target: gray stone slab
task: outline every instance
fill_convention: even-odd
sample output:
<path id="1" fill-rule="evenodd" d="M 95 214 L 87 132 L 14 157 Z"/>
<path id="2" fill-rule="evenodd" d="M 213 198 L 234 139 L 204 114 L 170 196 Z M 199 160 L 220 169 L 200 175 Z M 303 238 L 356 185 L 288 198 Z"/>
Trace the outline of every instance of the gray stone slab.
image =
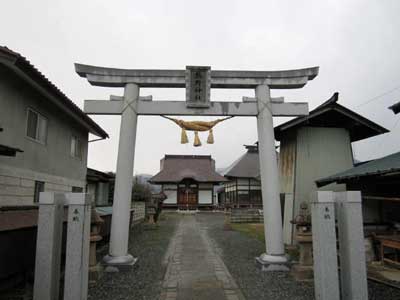
<path id="1" fill-rule="evenodd" d="M 61 256 L 62 227 L 64 211 L 64 195 L 47 192 L 40 195 L 40 201 L 38 221 L 38 227 L 36 251 L 35 272 L 34 293 L 33 300 L 55 300 L 59 299 L 60 264 Z"/>
<path id="2" fill-rule="evenodd" d="M 317 192 L 312 196 L 314 197 L 311 208 L 312 214 L 312 228 L 313 244 L 315 297 L 318 300 L 340 300 L 339 292 L 338 269 L 336 243 L 335 218 L 334 203 L 334 196 L 333 192 Z"/>
<path id="3" fill-rule="evenodd" d="M 89 253 L 90 233 L 90 203 L 84 200 L 83 204 L 75 204 L 69 205 L 68 212 L 67 246 L 66 253 L 64 300 L 83 300 L 87 298 L 88 282 Z M 86 194 L 76 194 L 75 196 L 79 195 L 83 198 L 85 198 Z M 80 203 L 76 201 L 72 203 Z"/>
<path id="4" fill-rule="evenodd" d="M 342 300 L 359 300 L 368 299 L 368 293 L 367 276 L 365 251 L 361 200 L 361 193 L 357 191 L 344 192 L 336 193 L 336 209 L 338 221 L 339 241 L 341 288 Z"/>

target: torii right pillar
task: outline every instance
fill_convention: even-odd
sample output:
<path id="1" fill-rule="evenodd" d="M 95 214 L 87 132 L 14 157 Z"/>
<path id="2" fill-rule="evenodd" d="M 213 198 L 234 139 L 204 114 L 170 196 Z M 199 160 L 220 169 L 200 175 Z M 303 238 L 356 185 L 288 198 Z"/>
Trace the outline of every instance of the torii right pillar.
<path id="1" fill-rule="evenodd" d="M 260 263 L 263 271 L 288 271 L 287 260 L 285 253 L 283 238 L 283 229 L 281 211 L 279 177 L 275 145 L 275 141 L 273 125 L 273 120 L 272 105 L 269 86 L 265 85 L 258 85 L 255 90 L 255 94 L 258 107 L 257 126 L 258 133 L 259 151 L 260 168 L 264 224 L 266 252 L 257 257 L 256 261 Z"/>

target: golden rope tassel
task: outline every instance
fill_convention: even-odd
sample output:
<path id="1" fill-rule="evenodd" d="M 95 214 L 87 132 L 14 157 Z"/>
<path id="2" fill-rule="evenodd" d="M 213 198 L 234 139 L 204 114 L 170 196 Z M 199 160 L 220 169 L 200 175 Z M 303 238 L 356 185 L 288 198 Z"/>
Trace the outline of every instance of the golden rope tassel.
<path id="1" fill-rule="evenodd" d="M 193 146 L 198 147 L 202 145 L 198 135 L 198 131 L 196 131 L 194 132 L 195 136 L 194 138 L 194 142 Z"/>
<path id="2" fill-rule="evenodd" d="M 181 136 L 181 144 L 187 144 L 189 142 L 187 134 L 185 129 L 183 128 L 182 127 Z"/>
<path id="3" fill-rule="evenodd" d="M 209 135 L 206 143 L 213 144 L 214 142 L 214 138 L 212 128 L 219 123 L 228 119 L 232 118 L 232 116 L 212 121 L 186 121 L 178 119 L 171 118 L 163 115 L 161 117 L 168 119 L 172 121 L 182 128 L 181 139 L 181 144 L 188 143 L 188 138 L 186 132 L 186 130 L 195 132 L 194 146 L 201 146 L 201 142 L 198 135 L 198 131 L 209 131 Z"/>
<path id="4" fill-rule="evenodd" d="M 214 141 L 213 130 L 212 128 L 209 130 L 209 134 L 207 139 L 207 143 L 210 144 L 214 144 Z"/>

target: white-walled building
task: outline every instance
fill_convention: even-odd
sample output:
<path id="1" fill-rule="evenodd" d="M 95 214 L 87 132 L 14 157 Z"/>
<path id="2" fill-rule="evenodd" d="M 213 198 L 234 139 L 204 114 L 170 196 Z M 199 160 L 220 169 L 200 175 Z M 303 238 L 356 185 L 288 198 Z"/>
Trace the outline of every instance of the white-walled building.
<path id="1" fill-rule="evenodd" d="M 167 195 L 167 199 L 163 202 L 165 207 L 172 207 L 180 209 L 190 209 L 211 208 L 215 205 L 214 200 L 214 186 L 227 180 L 215 171 L 215 162 L 209 155 L 165 155 L 160 164 L 160 172 L 151 178 L 149 182 L 155 184 L 161 184 L 163 192 Z"/>
<path id="2" fill-rule="evenodd" d="M 337 103 L 339 94 L 335 93 L 331 98 L 310 112 L 308 116 L 299 117 L 275 127 L 275 137 L 280 143 L 279 165 L 280 169 L 280 186 L 281 192 L 289 201 L 284 201 L 284 233 L 285 243 L 290 244 L 294 243 L 295 228 L 291 222 L 300 212 L 300 204 L 305 203 L 310 203 L 311 193 L 318 190 L 341 191 L 347 190 L 345 185 L 333 183 L 319 188 L 314 181 L 346 170 L 353 167 L 354 163 L 353 152 L 351 143 L 365 139 L 388 132 L 385 128 Z"/>
<path id="3" fill-rule="evenodd" d="M 0 47 L 0 129 L 0 143 L 21 152 L 14 157 L 0 156 L 0 206 L 18 206 L 33 205 L 38 202 L 39 193 L 43 191 L 85 191 L 86 181 L 88 144 L 89 132 L 101 138 L 107 138 L 108 134 L 79 108 L 23 56 L 5 47 Z"/>

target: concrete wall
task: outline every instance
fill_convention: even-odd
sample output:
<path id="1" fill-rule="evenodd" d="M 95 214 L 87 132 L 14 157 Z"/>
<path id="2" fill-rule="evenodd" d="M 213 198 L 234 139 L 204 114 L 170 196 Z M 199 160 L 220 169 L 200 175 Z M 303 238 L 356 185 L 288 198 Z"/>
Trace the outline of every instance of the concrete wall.
<path id="1" fill-rule="evenodd" d="M 19 148 L 25 152 L 18 153 L 16 157 L 8 157 L 0 156 L 0 205 L 25 205 L 33 203 L 34 181 L 45 181 L 45 191 L 71 191 L 73 186 L 85 188 L 88 144 L 88 132 L 80 127 L 47 99 L 30 86 L 1 65 L 0 67 L 0 126 L 5 130 L 0 133 L 1 143 L 10 146 Z M 45 145 L 26 137 L 27 116 L 28 107 L 47 117 L 47 139 Z M 70 155 L 71 141 L 71 136 L 77 136 L 82 142 L 82 158 L 75 158 Z"/>
<path id="2" fill-rule="evenodd" d="M 304 201 L 309 202 L 310 198 L 310 193 L 318 190 L 341 191 L 347 190 L 345 185 L 330 184 L 320 189 L 316 188 L 315 180 L 340 172 L 353 167 L 353 159 L 350 138 L 347 130 L 340 128 L 301 127 L 297 132 L 296 163 L 295 167 L 294 194 L 294 200 L 295 206 L 294 211 L 294 215 L 298 215 L 300 203 Z"/>

